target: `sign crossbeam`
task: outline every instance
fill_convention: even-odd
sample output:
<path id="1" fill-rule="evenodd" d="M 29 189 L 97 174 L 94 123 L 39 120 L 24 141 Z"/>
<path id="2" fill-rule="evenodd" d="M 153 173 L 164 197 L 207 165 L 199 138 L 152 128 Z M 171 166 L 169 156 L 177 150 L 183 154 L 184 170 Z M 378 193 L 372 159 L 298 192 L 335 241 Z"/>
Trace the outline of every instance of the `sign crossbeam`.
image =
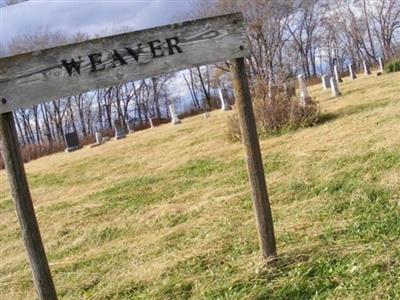
<path id="1" fill-rule="evenodd" d="M 104 87 L 110 86 L 189 68 L 195 66 L 215 63 L 231 59 L 247 56 L 249 52 L 248 41 L 243 24 L 243 20 L 240 14 L 231 14 L 223 16 L 196 20 L 134 32 L 130 32 L 32 52 L 4 58 L 0 58 L 0 99 L 5 99 L 4 103 L 0 103 L 0 113 L 11 111 L 20 108 L 30 107 L 41 102 L 57 99 Z"/>

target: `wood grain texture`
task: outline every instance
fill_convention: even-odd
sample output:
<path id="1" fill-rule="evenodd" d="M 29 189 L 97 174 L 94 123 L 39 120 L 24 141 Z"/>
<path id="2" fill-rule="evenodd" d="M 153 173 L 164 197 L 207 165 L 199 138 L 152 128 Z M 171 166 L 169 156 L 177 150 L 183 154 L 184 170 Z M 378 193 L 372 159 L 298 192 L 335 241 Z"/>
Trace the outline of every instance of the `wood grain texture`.
<path id="1" fill-rule="evenodd" d="M 248 83 L 245 67 L 244 58 L 238 58 L 230 62 L 230 68 L 232 76 L 235 98 L 235 104 L 237 108 L 242 136 L 242 140 L 245 151 L 245 155 L 250 183 L 252 196 L 256 218 L 261 251 L 263 258 L 268 261 L 273 260 L 276 255 L 276 244 L 272 216 L 265 178 L 261 153 L 257 131 Z"/>
<path id="2" fill-rule="evenodd" d="M 0 102 L 0 113 L 11 111 L 19 108 L 30 107 L 35 104 L 121 83 L 146 78 L 195 66 L 219 62 L 248 55 L 249 47 L 241 13 L 221 16 L 180 23 L 81 42 L 0 59 L 0 100 L 5 99 L 4 103 Z M 69 63 L 73 59 L 81 63 L 80 74 L 74 72 L 70 75 L 62 63 L 63 59 Z M 181 53 L 170 54 L 166 38 L 178 37 Z M 100 70 L 94 71 L 89 56 L 96 53 L 101 55 L 102 63 L 97 66 Z M 156 55 L 165 54 L 161 57 L 153 57 L 149 42 L 159 40 L 161 49 L 156 51 Z M 135 51 L 140 50 L 138 61 L 125 49 L 128 47 Z M 126 63 L 125 65 L 115 56 L 114 49 Z"/>
<path id="3" fill-rule="evenodd" d="M 57 296 L 46 256 L 33 206 L 21 155 L 12 112 L 0 114 L 0 146 L 1 152 L 6 168 L 10 185 L 12 196 L 21 228 L 22 235 L 31 267 L 37 292 L 40 300 L 57 300 Z"/>

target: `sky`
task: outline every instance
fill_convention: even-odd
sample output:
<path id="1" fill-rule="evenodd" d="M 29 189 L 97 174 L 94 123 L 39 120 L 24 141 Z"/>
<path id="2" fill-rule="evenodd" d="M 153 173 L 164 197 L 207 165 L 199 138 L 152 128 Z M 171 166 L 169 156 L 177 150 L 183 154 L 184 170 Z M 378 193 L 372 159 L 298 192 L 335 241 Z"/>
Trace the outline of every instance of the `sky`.
<path id="1" fill-rule="evenodd" d="M 178 20 L 191 19 L 186 17 L 197 0 L 74 0 L 31 0 L 25 2 L 0 8 L 0 48 L 4 49 L 9 41 L 16 36 L 34 32 L 38 30 L 45 29 L 73 34 L 79 32 L 86 33 L 90 35 L 109 35 L 111 31 L 116 31 L 120 28 L 129 28 L 133 30 L 137 30 L 172 23 Z M 171 94 L 176 97 L 187 94 L 186 88 L 180 75 L 170 83 Z M 0 6 L 5 3 L 0 0 Z"/>
<path id="2" fill-rule="evenodd" d="M 14 37 L 35 31 L 41 29 L 48 29 L 51 31 L 61 31 L 72 34 L 78 32 L 82 32 L 91 35 L 99 34 L 104 35 L 112 30 L 117 30 L 122 27 L 137 30 L 172 23 L 178 19 L 185 19 L 185 15 L 191 10 L 192 6 L 196 0 L 31 0 L 25 2 L 0 8 L 0 47 L 4 47 Z M 0 0 L 0 4 L 3 4 L 4 0 Z"/>

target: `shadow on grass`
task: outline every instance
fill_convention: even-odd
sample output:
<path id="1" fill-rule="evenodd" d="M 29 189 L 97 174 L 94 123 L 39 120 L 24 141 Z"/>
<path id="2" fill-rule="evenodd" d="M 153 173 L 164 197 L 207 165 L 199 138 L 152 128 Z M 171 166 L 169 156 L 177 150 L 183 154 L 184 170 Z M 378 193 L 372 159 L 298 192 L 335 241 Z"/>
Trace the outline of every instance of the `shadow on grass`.
<path id="1" fill-rule="evenodd" d="M 319 125 L 333 121 L 340 118 L 350 116 L 356 114 L 375 110 L 375 109 L 384 107 L 390 104 L 390 101 L 380 101 L 382 102 L 373 103 L 375 102 L 357 105 L 353 105 L 347 106 L 336 111 L 338 112 L 321 114 L 318 124 Z"/>

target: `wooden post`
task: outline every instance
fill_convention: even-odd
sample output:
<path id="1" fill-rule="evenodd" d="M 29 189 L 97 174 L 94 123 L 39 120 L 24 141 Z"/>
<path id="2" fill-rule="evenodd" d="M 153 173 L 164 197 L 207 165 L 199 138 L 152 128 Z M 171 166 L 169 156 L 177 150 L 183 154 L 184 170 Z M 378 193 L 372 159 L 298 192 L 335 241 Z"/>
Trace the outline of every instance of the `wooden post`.
<path id="1" fill-rule="evenodd" d="M 275 240 L 272 216 L 266 184 L 262 159 L 256 126 L 246 72 L 244 58 L 237 58 L 230 62 L 230 68 L 232 76 L 236 105 L 238 112 L 243 144 L 245 149 L 245 154 L 252 195 L 256 217 L 261 251 L 263 258 L 270 260 L 276 256 L 276 244 Z"/>
<path id="2" fill-rule="evenodd" d="M 25 245 L 33 275 L 35 285 L 40 300 L 56 300 L 57 296 L 43 245 L 38 225 L 33 206 L 20 150 L 12 112 L 0 114 L 0 146 L 1 152 L 6 168 L 10 184 L 11 192 L 13 198 L 21 228 L 23 240 Z"/>

